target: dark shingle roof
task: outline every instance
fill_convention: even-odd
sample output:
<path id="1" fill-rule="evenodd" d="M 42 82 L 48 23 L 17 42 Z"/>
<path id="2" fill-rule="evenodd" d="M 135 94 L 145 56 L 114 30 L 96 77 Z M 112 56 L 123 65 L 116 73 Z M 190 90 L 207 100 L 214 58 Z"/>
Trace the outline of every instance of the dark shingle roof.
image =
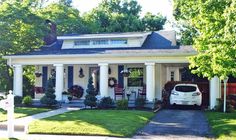
<path id="1" fill-rule="evenodd" d="M 182 53 L 188 52 L 192 52 L 194 51 L 191 46 L 186 47 L 172 46 L 176 44 L 175 41 L 173 44 L 173 40 L 168 33 L 165 33 L 165 35 L 162 35 L 162 33 L 156 32 L 151 32 L 153 33 L 149 34 L 141 47 L 136 47 L 124 48 L 126 47 L 120 48 L 96 48 L 76 49 L 61 49 L 63 42 L 63 40 L 58 40 L 53 44 L 50 46 L 44 46 L 39 49 L 28 53 L 20 54 L 15 54 L 18 55 L 54 55 L 73 54 L 105 54 L 110 53 L 108 54 L 117 53 L 173 53 L 184 52 Z"/>

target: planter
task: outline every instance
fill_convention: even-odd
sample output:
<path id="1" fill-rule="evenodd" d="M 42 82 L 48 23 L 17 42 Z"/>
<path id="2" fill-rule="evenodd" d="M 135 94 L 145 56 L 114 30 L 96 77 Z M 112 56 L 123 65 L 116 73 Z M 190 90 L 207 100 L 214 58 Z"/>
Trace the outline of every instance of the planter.
<path id="1" fill-rule="evenodd" d="M 36 77 L 40 77 L 42 74 L 43 73 L 36 72 L 35 75 Z"/>

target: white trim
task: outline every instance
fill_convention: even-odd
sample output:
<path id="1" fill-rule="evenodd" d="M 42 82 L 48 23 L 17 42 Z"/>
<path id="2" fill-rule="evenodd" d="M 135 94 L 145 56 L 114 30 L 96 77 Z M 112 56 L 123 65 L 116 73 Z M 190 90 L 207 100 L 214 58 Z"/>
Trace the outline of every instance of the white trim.
<path id="1" fill-rule="evenodd" d="M 155 62 L 149 62 L 144 64 L 147 65 L 154 66 L 155 64 Z"/>
<path id="2" fill-rule="evenodd" d="M 120 56 L 118 57 L 132 56 L 190 56 L 198 54 L 194 52 L 190 53 L 163 53 L 159 54 L 151 53 L 153 54 L 143 53 L 124 53 L 108 54 L 73 54 L 67 55 L 69 54 L 52 55 L 21 55 L 5 56 L 1 57 L 5 59 L 16 58 L 31 58 L 29 59 L 36 58 L 52 58 L 59 57 L 57 58 L 69 57 L 73 57 L 71 58 L 76 57 L 113 57 Z"/>
<path id="3" fill-rule="evenodd" d="M 89 35 L 88 33 L 88 36 L 83 35 L 79 36 L 58 36 L 57 39 L 62 40 L 66 40 L 81 39 L 91 39 L 106 38 L 124 38 L 143 37 L 148 35 L 152 32 L 149 32 L 145 33 L 142 34 L 140 33 L 134 34 L 129 34 L 131 35 L 127 34 L 122 34 L 124 35 L 120 34 L 114 35 L 110 34 L 104 35 L 99 35 L 98 33 L 97 37 L 95 34 Z"/>

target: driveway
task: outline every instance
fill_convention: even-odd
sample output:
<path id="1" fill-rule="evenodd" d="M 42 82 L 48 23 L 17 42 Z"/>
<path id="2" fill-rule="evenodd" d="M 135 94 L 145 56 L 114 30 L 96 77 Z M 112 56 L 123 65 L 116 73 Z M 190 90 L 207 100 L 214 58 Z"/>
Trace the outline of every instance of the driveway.
<path id="1" fill-rule="evenodd" d="M 168 140 L 173 139 L 182 139 L 180 140 L 187 139 L 197 139 L 201 140 L 202 139 L 206 139 L 210 136 L 209 127 L 208 123 L 205 116 L 203 111 L 197 110 L 172 110 L 168 109 L 166 110 L 162 110 L 156 114 L 156 115 L 149 124 L 145 126 L 142 130 L 138 131 L 137 135 L 133 137 L 136 139 L 164 139 Z"/>

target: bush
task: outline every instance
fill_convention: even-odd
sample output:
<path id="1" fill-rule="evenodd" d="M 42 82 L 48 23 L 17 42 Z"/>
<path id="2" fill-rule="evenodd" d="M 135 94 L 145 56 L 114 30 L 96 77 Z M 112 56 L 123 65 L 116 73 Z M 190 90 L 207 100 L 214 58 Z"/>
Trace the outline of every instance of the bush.
<path id="1" fill-rule="evenodd" d="M 123 110 L 127 110 L 128 108 L 128 100 L 124 99 L 120 100 L 119 99 L 116 103 L 117 107 L 117 109 Z"/>
<path id="2" fill-rule="evenodd" d="M 138 109 L 144 108 L 145 103 L 145 99 L 143 98 L 138 98 L 135 100 L 135 104 L 136 108 L 140 108 Z"/>
<path id="3" fill-rule="evenodd" d="M 57 101 L 55 100 L 56 96 L 54 93 L 55 91 L 53 87 L 54 86 L 53 81 L 51 78 L 48 80 L 47 87 L 45 94 L 40 100 L 41 103 L 49 106 L 53 106 L 53 105 L 57 104 Z"/>
<path id="4" fill-rule="evenodd" d="M 90 77 L 88 83 L 86 92 L 88 93 L 85 97 L 85 98 L 84 102 L 85 106 L 90 106 L 92 108 L 97 106 L 97 101 L 96 103 L 97 99 L 96 97 L 97 93 L 93 85 L 93 81 L 92 77 Z"/>
<path id="5" fill-rule="evenodd" d="M 230 113 L 234 111 L 234 106 L 232 104 L 231 100 L 226 100 L 226 112 Z M 218 99 L 218 105 L 216 106 L 216 110 L 222 112 L 223 110 L 224 100 L 222 99 Z"/>
<path id="6" fill-rule="evenodd" d="M 99 103 L 98 106 L 98 108 L 105 109 L 112 108 L 114 104 L 113 99 L 112 99 L 109 97 L 103 97 Z"/>
<path id="7" fill-rule="evenodd" d="M 14 105 L 18 105 L 22 104 L 22 97 L 20 96 L 14 96 Z"/>
<path id="8" fill-rule="evenodd" d="M 81 86 L 77 85 L 75 85 L 71 86 L 68 90 L 69 94 L 78 98 L 81 98 L 83 96 L 84 90 Z"/>
<path id="9" fill-rule="evenodd" d="M 30 96 L 25 96 L 22 101 L 23 104 L 27 106 L 28 106 L 32 105 L 33 101 L 32 102 L 32 97 Z"/>

